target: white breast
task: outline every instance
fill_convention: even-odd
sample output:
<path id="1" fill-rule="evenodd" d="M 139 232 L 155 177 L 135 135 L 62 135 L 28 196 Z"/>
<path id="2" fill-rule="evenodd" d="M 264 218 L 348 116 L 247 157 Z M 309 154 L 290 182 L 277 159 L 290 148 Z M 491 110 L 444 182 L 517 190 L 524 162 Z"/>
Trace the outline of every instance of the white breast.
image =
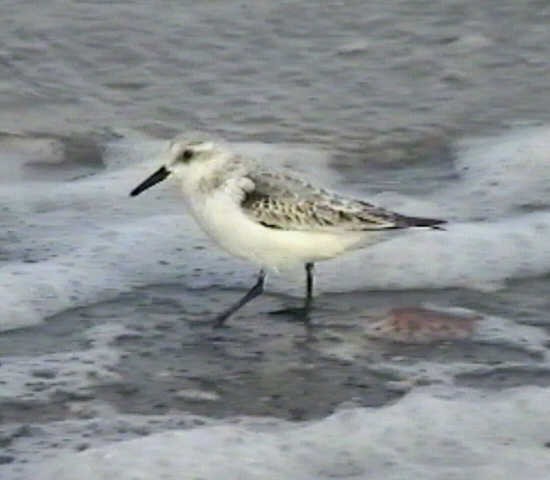
<path id="1" fill-rule="evenodd" d="M 219 190 L 190 200 L 190 210 L 201 227 L 220 247 L 235 256 L 249 260 L 262 267 L 281 269 L 295 265 L 329 259 L 355 247 L 364 242 L 365 234 L 361 232 L 342 232 L 342 234 L 300 231 L 288 231 L 266 227 L 253 221 L 244 214 L 240 208 L 240 203 L 231 192 Z"/>

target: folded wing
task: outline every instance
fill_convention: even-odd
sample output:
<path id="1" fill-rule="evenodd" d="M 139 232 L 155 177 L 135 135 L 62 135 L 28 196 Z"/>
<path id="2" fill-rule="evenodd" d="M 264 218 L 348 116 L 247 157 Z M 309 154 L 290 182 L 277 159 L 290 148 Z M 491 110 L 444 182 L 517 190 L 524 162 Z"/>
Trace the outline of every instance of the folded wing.
<path id="1" fill-rule="evenodd" d="M 446 221 L 434 219 L 405 216 L 373 205 L 366 202 L 349 198 L 317 188 L 299 179 L 282 173 L 262 172 L 247 175 L 254 186 L 245 193 L 241 205 L 247 215 L 255 221 L 267 227 L 277 229 L 326 232 L 369 231 L 415 227 L 429 227 L 438 229 Z"/>

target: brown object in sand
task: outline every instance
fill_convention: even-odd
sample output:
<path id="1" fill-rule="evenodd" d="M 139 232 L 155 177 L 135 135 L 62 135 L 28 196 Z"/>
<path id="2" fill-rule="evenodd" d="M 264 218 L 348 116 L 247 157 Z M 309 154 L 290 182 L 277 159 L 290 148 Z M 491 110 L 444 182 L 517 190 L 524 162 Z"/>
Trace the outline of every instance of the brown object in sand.
<path id="1" fill-rule="evenodd" d="M 427 343 L 439 341 L 465 339 L 472 335 L 475 323 L 481 319 L 481 315 L 448 312 L 433 310 L 421 307 L 402 307 L 392 309 L 385 314 L 377 317 L 367 327 L 369 336 L 405 343 Z"/>

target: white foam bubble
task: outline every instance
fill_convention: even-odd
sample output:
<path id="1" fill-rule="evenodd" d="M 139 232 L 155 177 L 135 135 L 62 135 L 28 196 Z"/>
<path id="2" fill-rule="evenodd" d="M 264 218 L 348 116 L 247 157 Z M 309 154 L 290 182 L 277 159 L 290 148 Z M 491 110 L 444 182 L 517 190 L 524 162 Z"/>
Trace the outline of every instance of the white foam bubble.
<path id="1" fill-rule="evenodd" d="M 30 463 L 34 465 L 65 453 L 84 450 L 90 448 L 174 429 L 190 428 L 197 425 L 215 424 L 215 420 L 188 414 L 175 412 L 167 415 L 150 415 L 120 414 L 109 404 L 95 400 L 76 400 L 69 405 L 71 413 L 76 417 L 67 420 L 36 424 L 12 425 L 2 425 L 2 440 L 9 444 L 8 452 L 16 461 L 0 464 L 0 477 L 4 480 L 28 480 L 35 477 L 22 471 L 22 464 Z"/>
<path id="2" fill-rule="evenodd" d="M 132 287 L 175 277 L 177 270 L 189 273 L 193 270 L 185 258 L 191 258 L 193 267 L 209 261 L 204 250 L 194 250 L 193 228 L 186 229 L 186 223 L 180 224 L 180 216 L 168 215 L 159 215 L 144 221 L 123 223 L 119 225 L 104 226 L 95 230 L 98 236 L 85 239 L 78 234 L 71 238 L 76 242 L 71 251 L 37 263 L 12 262 L 0 268 L 0 299 L 3 305 L 4 316 L 0 325 L 0 329 L 16 328 L 33 324 L 48 316 L 64 309 L 112 297 Z M 227 271 L 223 266 L 223 259 L 219 259 L 222 271 Z M 190 238 L 181 238 L 182 231 Z M 177 245 L 181 239 L 181 248 Z"/>
<path id="3" fill-rule="evenodd" d="M 452 208 L 453 212 L 487 218 L 505 215 L 521 207 L 528 208 L 550 208 L 550 127 L 520 128 L 500 137 L 465 139 L 457 144 L 457 154 L 455 162 L 455 168 L 461 180 L 448 188 L 443 199 L 444 204 Z"/>
<path id="4" fill-rule="evenodd" d="M 460 223 L 450 224 L 445 231 L 422 231 L 407 233 L 365 250 L 319 265 L 320 285 L 328 290 L 337 289 L 341 291 L 366 288 L 383 289 L 435 288 L 460 287 L 484 290 L 491 290 L 499 287 L 508 279 L 542 275 L 550 270 L 550 246 L 547 241 L 550 230 L 550 213 L 533 213 L 513 218 L 492 222 Z"/>
<path id="5" fill-rule="evenodd" d="M 399 383 L 410 388 L 416 385 L 437 384 L 453 387 L 458 376 L 485 372 L 489 374 L 499 368 L 522 368 L 547 369 L 550 365 L 547 347 L 550 336 L 543 328 L 519 324 L 506 318 L 489 315 L 463 308 L 426 305 L 428 312 L 439 312 L 464 317 L 448 319 L 447 337 L 432 331 L 425 325 L 431 317 L 427 316 L 423 326 L 418 325 L 409 332 L 401 316 L 402 323 L 398 328 L 387 320 L 392 315 L 392 311 L 372 309 L 340 315 L 337 321 L 331 320 L 333 326 L 359 325 L 362 330 L 353 329 L 329 330 L 330 342 L 319 342 L 313 347 L 324 357 L 341 360 L 355 364 L 367 363 L 370 370 L 384 376 L 399 378 Z M 497 364 L 480 362 L 478 357 L 470 358 L 468 352 L 475 345 L 479 352 L 492 346 L 501 351 L 508 350 L 520 355 L 520 360 L 514 355 L 509 359 L 504 352 Z M 455 340 L 459 342 L 466 338 L 466 343 L 456 343 L 453 348 L 464 352 L 457 356 L 446 356 L 444 361 L 437 355 L 433 358 L 428 358 L 444 345 L 451 346 Z M 407 351 L 407 347 L 412 345 L 424 345 L 422 355 L 413 358 Z M 468 326 L 462 324 L 467 319 L 476 319 Z M 417 310 L 417 318 L 422 318 L 423 312 Z M 415 307 L 404 310 L 416 311 Z"/>
<path id="6" fill-rule="evenodd" d="M 27 478 L 96 480 L 115 477 L 121 479 L 214 479 L 218 478 L 320 480 L 332 478 L 364 478 L 398 480 L 409 478 L 437 479 L 446 478 L 476 480 L 517 478 L 546 479 L 550 470 L 550 459 L 548 448 L 550 425 L 547 406 L 550 401 L 550 389 L 529 387 L 498 394 L 482 394 L 466 391 L 453 393 L 453 398 L 438 395 L 428 390 L 414 392 L 392 405 L 380 408 L 357 408 L 341 410 L 325 419 L 298 424 L 248 419 L 226 422 L 219 425 L 155 434 L 146 438 L 110 444 L 83 452 L 58 456 L 43 464 L 29 465 Z"/>
<path id="7" fill-rule="evenodd" d="M 91 386 L 103 383 L 116 383 L 119 379 L 118 375 L 113 371 L 113 367 L 119 362 L 120 354 L 118 350 L 110 345 L 113 338 L 124 333 L 128 333 L 127 329 L 117 324 L 106 324 L 89 329 L 84 335 L 89 338 L 89 347 L 85 350 L 53 353 L 29 357 L 17 356 L 2 356 L 2 389 L 0 393 L 0 400 L 36 401 L 48 399 L 56 393 L 63 393 L 72 394 L 86 389 Z"/>

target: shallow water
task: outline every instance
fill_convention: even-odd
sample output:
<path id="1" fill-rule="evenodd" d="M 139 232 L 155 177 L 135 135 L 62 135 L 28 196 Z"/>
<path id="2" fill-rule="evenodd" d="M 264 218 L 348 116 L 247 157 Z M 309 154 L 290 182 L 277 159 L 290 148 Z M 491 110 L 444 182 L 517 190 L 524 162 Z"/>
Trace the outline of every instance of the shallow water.
<path id="1" fill-rule="evenodd" d="M 0 64 L 6 74 L 0 85 L 0 221 L 0 470 L 2 478 L 94 478 L 161 478 L 219 477 L 218 467 L 238 478 L 501 478 L 512 472 L 529 472 L 530 478 L 544 478 L 549 467 L 544 407 L 549 393 L 550 181 L 550 98 L 548 94 L 549 7 L 543 2 L 442 2 L 394 2 L 390 5 L 299 2 L 265 3 L 119 2 L 115 5 L 77 1 L 6 4 L 2 18 Z M 268 292 L 230 320 L 230 328 L 213 332 L 208 321 L 254 281 L 255 269 L 220 252 L 184 213 L 175 185 L 167 183 L 133 200 L 127 193 L 154 168 L 165 137 L 188 128 L 227 138 L 231 149 L 291 168 L 331 187 L 410 214 L 446 217 L 450 222 L 445 232 L 409 232 L 363 251 L 318 265 L 313 327 L 268 312 L 299 303 L 303 288 L 303 272 L 268 277 Z M 425 307 L 449 313 L 461 309 L 479 317 L 467 339 L 406 344 L 375 332 L 380 316 L 397 307 Z M 134 465 L 143 447 L 152 452 Z"/>

